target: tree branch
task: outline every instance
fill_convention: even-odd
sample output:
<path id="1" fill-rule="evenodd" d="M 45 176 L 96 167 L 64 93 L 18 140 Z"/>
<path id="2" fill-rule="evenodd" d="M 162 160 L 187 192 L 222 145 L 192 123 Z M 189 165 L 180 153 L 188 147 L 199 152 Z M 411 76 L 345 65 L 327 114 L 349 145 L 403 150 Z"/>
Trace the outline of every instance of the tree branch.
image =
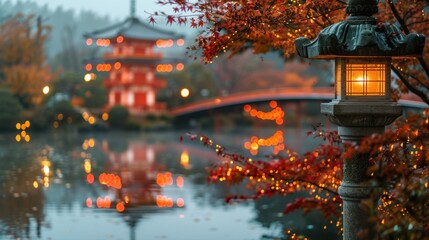
<path id="1" fill-rule="evenodd" d="M 418 96 L 426 103 L 429 105 L 429 96 L 415 87 L 411 84 L 408 81 L 394 65 L 391 65 L 391 68 L 393 71 L 404 84 L 409 90 Z"/>
<path id="2" fill-rule="evenodd" d="M 404 20 L 400 15 L 397 9 L 392 0 L 388 0 L 389 7 L 391 8 L 392 12 L 406 35 L 410 34 L 410 31 L 407 25 Z M 427 77 L 428 75 L 429 77 L 429 67 L 423 57 L 419 57 L 417 58 L 421 66 L 425 72 Z"/>

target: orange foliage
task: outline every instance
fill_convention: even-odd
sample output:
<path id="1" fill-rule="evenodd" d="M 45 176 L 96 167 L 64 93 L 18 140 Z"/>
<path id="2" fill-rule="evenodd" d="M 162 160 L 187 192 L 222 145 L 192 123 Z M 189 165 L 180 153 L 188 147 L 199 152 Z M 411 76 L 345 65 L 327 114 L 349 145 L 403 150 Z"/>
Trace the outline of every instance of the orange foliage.
<path id="1" fill-rule="evenodd" d="M 165 0 L 159 0 L 158 3 L 162 5 L 171 5 L 177 15 L 167 15 L 161 12 L 156 12 L 148 21 L 155 22 L 154 15 L 164 15 L 170 23 L 175 22 L 179 24 L 189 24 L 193 28 L 205 26 L 201 33 L 195 40 L 195 44 L 189 48 L 194 53 L 202 53 L 203 62 L 209 63 L 220 54 L 228 52 L 230 56 L 251 48 L 253 53 L 265 53 L 272 50 L 280 51 L 287 58 L 294 55 L 295 51 L 294 40 L 299 37 L 314 39 L 322 29 L 346 18 L 345 8 L 347 4 L 347 0 L 309 0 L 305 1 L 293 0 L 268 1 L 264 0 L 242 1 L 225 1 L 221 0 L 211 1 Z M 396 1 L 378 1 L 379 13 L 375 15 L 379 23 L 399 24 L 406 34 L 413 32 L 429 35 L 427 7 L 427 1 L 417 0 L 400 0 Z M 423 57 L 413 60 L 407 59 L 395 60 L 394 65 L 399 74 L 397 83 L 401 92 L 405 92 L 409 89 L 429 104 L 429 67 L 427 63 L 429 58 L 429 48 L 425 48 Z"/>
<path id="2" fill-rule="evenodd" d="M 52 74 L 49 69 L 45 64 L 44 47 L 49 31 L 49 27 L 41 25 L 40 21 L 36 24 L 34 16 L 25 16 L 19 14 L 0 24 L 0 59 L 1 67 L 0 71 L 4 74 L 5 83 L 11 90 L 21 101 L 27 107 L 41 104 L 43 99 L 43 87 L 49 85 L 52 77 Z M 34 25 L 38 26 L 34 29 Z"/>

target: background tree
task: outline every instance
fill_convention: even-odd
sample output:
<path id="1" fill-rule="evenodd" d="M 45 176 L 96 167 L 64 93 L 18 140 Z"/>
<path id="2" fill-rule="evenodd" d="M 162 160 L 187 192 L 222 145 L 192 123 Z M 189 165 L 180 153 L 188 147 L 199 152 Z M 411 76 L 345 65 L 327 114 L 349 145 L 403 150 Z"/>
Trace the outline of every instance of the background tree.
<path id="1" fill-rule="evenodd" d="M 43 98 L 43 94 L 42 90 L 44 86 L 48 85 L 52 76 L 48 67 L 45 63 L 44 49 L 44 45 L 48 35 L 49 27 L 42 25 L 41 18 L 36 18 L 33 16 L 26 16 L 19 14 L 0 24 L 0 64 L 1 70 L 0 80 L 2 84 L 11 90 L 13 94 L 17 97 L 24 107 L 28 108 L 36 106 L 42 103 Z"/>

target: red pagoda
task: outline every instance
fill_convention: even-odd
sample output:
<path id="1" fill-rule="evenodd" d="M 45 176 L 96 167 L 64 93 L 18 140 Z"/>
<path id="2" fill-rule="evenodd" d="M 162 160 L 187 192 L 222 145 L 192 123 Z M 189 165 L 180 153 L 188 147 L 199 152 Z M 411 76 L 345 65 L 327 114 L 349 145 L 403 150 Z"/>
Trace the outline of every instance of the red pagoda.
<path id="1" fill-rule="evenodd" d="M 166 80 L 156 76 L 154 72 L 170 72 L 175 68 L 180 71 L 184 68 L 183 63 L 167 64 L 161 49 L 175 46 L 182 46 L 184 42 L 183 38 L 175 33 L 159 29 L 139 20 L 135 15 L 135 0 L 131 0 L 131 16 L 122 22 L 84 35 L 87 45 L 95 45 L 101 47 L 110 47 L 109 51 L 106 51 L 101 59 L 86 64 L 85 67 L 87 73 L 84 78 L 86 82 L 95 79 L 96 72 L 108 72 L 108 76 L 104 81 L 108 94 L 108 103 L 105 110 L 107 110 L 116 105 L 120 105 L 126 107 L 132 115 L 143 115 L 149 113 L 159 113 L 166 109 L 166 103 L 157 102 L 156 97 L 157 90 L 166 87 Z"/>

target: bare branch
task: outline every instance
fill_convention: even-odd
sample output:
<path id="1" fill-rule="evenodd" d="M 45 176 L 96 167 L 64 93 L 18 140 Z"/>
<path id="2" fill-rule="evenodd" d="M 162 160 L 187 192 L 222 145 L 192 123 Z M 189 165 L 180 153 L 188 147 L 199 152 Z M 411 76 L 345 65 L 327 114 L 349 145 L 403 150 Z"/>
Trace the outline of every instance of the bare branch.
<path id="1" fill-rule="evenodd" d="M 391 65 L 391 68 L 393 71 L 397 76 L 404 84 L 409 90 L 418 96 L 426 103 L 429 105 L 429 96 L 423 92 L 421 91 L 411 84 L 409 82 L 394 65 Z"/>

